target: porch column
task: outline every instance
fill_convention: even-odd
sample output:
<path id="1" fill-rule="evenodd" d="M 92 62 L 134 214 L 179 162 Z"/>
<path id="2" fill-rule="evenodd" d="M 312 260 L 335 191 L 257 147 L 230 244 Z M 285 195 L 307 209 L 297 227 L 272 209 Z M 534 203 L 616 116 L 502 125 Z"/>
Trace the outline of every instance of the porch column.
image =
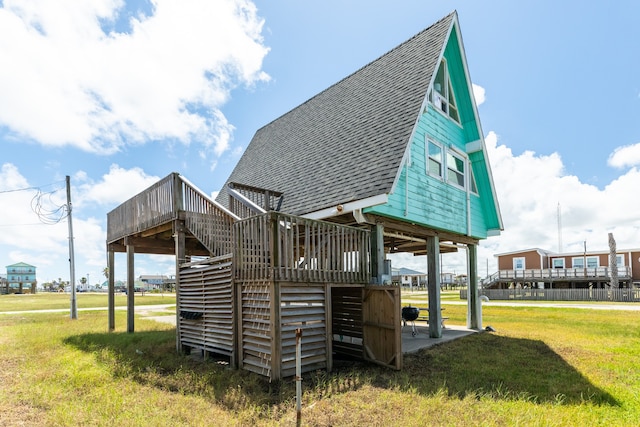
<path id="1" fill-rule="evenodd" d="M 175 282 L 176 302 L 176 349 L 178 352 L 182 352 L 180 321 L 180 265 L 186 262 L 185 237 L 185 226 L 183 221 L 177 220 L 174 223 L 175 252 L 176 258 Z"/>
<path id="2" fill-rule="evenodd" d="M 107 264 L 108 274 L 108 331 L 111 332 L 115 330 L 115 283 L 114 276 L 115 270 L 114 263 L 114 251 L 110 245 L 107 252 L 108 254 Z"/>
<path id="3" fill-rule="evenodd" d="M 127 262 L 127 333 L 134 333 L 134 313 L 135 307 L 134 300 L 135 296 L 134 275 L 134 255 L 135 251 L 134 246 L 130 243 L 128 238 L 125 239 Z"/>
<path id="4" fill-rule="evenodd" d="M 384 225 L 381 223 L 377 223 L 372 227 L 371 240 L 371 262 L 372 273 L 371 277 L 375 282 L 375 284 L 383 285 L 384 262 L 385 258 L 384 247 Z"/>
<path id="5" fill-rule="evenodd" d="M 467 247 L 468 281 L 467 285 L 468 289 L 467 298 L 468 303 L 467 320 L 467 328 L 477 330 L 482 330 L 482 310 L 481 303 L 479 299 L 477 267 L 477 245 L 469 244 Z"/>
<path id="6" fill-rule="evenodd" d="M 442 338 L 442 317 L 441 308 L 440 285 L 440 268 L 438 260 L 440 255 L 439 248 L 439 236 L 429 236 L 427 239 L 427 267 L 428 285 L 429 321 L 429 336 L 432 338 Z"/>

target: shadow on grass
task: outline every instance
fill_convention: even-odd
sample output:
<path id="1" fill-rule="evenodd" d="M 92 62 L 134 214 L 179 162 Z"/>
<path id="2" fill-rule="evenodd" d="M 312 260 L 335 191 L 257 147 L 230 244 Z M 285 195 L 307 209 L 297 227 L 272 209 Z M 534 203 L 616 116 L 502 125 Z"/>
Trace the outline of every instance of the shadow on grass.
<path id="1" fill-rule="evenodd" d="M 304 374 L 304 389 L 312 393 L 314 399 L 356 390 L 368 384 L 378 387 L 411 391 L 427 396 L 437 395 L 443 392 L 454 398 L 474 397 L 496 400 L 523 400 L 536 403 L 572 404 L 589 403 L 598 405 L 619 406 L 619 402 L 611 395 L 595 386 L 542 341 L 502 337 L 487 333 L 475 334 L 404 357 L 404 369 L 399 372 L 363 362 L 335 360 L 333 372 L 320 371 Z M 98 362 L 109 366 L 114 377 L 127 378 L 165 391 L 202 396 L 223 405 L 232 410 L 237 410 L 251 406 L 263 406 L 273 412 L 291 410 L 295 397 L 295 382 L 290 378 L 277 382 L 270 382 L 264 377 L 245 371 L 231 369 L 219 360 L 204 360 L 177 354 L 175 347 L 175 330 L 128 333 L 91 333 L 68 337 L 64 342 L 83 351 L 95 354 Z"/>
<path id="2" fill-rule="evenodd" d="M 488 333 L 469 335 L 458 340 L 410 355 L 404 357 L 404 371 L 412 380 L 412 386 L 420 392 L 426 394 L 433 394 L 439 389 L 445 389 L 449 395 L 463 397 L 470 395 L 495 399 L 520 399 L 538 403 L 576 404 L 589 403 L 598 405 L 621 406 L 619 402 L 611 395 L 593 384 L 584 376 L 542 341 L 535 340 L 505 337 Z"/>
<path id="3" fill-rule="evenodd" d="M 177 354 L 176 347 L 175 329 L 170 330 L 144 331 L 132 333 L 89 333 L 72 336 L 65 339 L 64 343 L 85 352 L 94 354 L 98 363 L 109 367 L 114 378 L 123 378 L 172 393 L 199 396 L 225 406 L 231 410 L 237 410 L 252 406 L 267 406 L 271 408 L 290 399 L 294 394 L 285 388 L 281 387 L 281 383 L 269 383 L 268 379 L 242 370 L 234 370 L 229 367 L 228 358 L 222 357 L 218 359 L 211 357 L 205 360 L 198 356 L 199 352 L 194 351 L 192 355 Z"/>

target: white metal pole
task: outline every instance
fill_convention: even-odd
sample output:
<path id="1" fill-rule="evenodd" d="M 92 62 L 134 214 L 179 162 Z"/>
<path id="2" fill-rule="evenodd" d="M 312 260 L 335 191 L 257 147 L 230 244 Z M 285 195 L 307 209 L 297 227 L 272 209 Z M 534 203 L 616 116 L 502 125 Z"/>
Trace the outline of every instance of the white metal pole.
<path id="1" fill-rule="evenodd" d="M 301 401 L 302 397 L 301 386 L 302 379 L 301 374 L 301 349 L 302 329 L 298 328 L 296 331 L 296 424 L 298 427 L 301 426 Z"/>
<path id="2" fill-rule="evenodd" d="M 77 309 L 76 294 L 74 253 L 73 240 L 72 217 L 72 210 L 70 186 L 70 177 L 66 176 L 67 209 L 67 213 L 69 237 L 69 254 L 70 268 L 71 302 L 70 315 L 71 319 L 77 319 Z"/>

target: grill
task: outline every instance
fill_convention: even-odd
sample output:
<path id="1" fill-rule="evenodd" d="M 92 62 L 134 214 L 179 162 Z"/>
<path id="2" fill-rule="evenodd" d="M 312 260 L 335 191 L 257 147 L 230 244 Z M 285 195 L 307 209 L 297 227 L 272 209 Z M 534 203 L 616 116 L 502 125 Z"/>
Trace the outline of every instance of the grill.
<path id="1" fill-rule="evenodd" d="M 402 308 L 402 313 L 403 327 L 406 326 L 407 322 L 411 322 L 412 336 L 416 336 L 417 332 L 415 325 L 415 320 L 419 317 L 420 309 L 417 307 L 407 306 Z"/>

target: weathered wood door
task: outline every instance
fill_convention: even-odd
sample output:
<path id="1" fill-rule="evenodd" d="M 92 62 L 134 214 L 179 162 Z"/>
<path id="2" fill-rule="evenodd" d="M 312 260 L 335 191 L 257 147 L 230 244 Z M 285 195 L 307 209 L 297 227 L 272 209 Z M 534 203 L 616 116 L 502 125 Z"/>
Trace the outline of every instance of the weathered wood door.
<path id="1" fill-rule="evenodd" d="M 364 359 L 385 366 L 400 370 L 402 365 L 401 320 L 400 291 L 398 287 L 370 285 L 363 288 L 362 306 L 363 310 L 363 337 Z"/>

